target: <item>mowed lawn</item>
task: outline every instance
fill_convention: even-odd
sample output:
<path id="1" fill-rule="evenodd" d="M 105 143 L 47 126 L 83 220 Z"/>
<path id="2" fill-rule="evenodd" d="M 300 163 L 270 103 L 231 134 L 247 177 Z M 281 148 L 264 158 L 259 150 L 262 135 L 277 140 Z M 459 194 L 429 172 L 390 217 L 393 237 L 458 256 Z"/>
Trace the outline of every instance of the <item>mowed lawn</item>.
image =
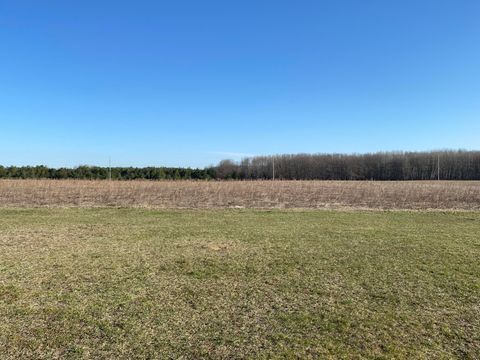
<path id="1" fill-rule="evenodd" d="M 112 359 L 193 358 L 480 358 L 480 212 L 433 212 L 208 210 L 69 209 L 2 209 L 0 213 L 0 359 L 105 358 Z"/>

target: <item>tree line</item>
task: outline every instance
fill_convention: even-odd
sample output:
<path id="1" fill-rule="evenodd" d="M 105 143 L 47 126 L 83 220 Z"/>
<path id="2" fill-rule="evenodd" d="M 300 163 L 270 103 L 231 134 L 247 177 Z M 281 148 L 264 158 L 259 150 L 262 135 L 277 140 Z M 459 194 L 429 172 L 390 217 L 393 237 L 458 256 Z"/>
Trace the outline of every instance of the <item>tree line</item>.
<path id="1" fill-rule="evenodd" d="M 44 166 L 25 166 L 21 167 L 13 166 L 6 167 L 0 166 L 0 178 L 19 179 L 76 179 L 99 180 L 103 179 L 124 180 L 137 180 L 141 179 L 148 180 L 184 180 L 189 179 L 206 180 L 213 179 L 215 175 L 213 168 L 200 169 L 161 167 L 146 167 L 142 168 L 130 167 L 114 167 L 110 169 L 106 167 L 90 166 L 81 166 L 74 168 L 51 168 Z"/>
<path id="2" fill-rule="evenodd" d="M 272 179 L 275 175 L 275 179 L 296 180 L 430 180 L 436 179 L 449 180 L 480 180 L 480 151 L 447 150 L 447 151 L 411 152 L 384 152 L 361 154 L 293 154 L 249 157 L 237 162 L 226 160 L 221 161 L 215 169 L 215 176 L 219 179 Z"/>
<path id="3" fill-rule="evenodd" d="M 5 167 L 0 165 L 0 178 L 21 179 L 79 179 L 98 180 L 102 179 L 123 180 L 182 180 L 191 179 L 195 180 L 232 179 L 244 180 L 267 179 L 302 180 L 430 180 L 438 179 L 447 180 L 480 180 L 480 151 L 447 150 L 447 151 L 413 152 L 384 152 L 361 154 L 291 154 L 268 156 L 258 156 L 245 158 L 238 162 L 223 160 L 218 165 L 201 169 L 162 167 L 115 167 L 81 166 L 74 168 L 51 168 L 44 166 Z"/>

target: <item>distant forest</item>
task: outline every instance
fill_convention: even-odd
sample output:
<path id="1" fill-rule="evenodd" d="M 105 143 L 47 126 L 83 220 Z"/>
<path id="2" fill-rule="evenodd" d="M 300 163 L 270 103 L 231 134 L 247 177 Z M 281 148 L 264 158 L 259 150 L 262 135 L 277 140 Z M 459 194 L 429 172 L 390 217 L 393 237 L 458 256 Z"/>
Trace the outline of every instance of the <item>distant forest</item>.
<path id="1" fill-rule="evenodd" d="M 261 156 L 246 158 L 237 163 L 230 160 L 223 160 L 215 169 L 215 177 L 221 179 L 272 179 L 275 175 L 275 179 L 296 180 L 430 180 L 436 179 L 449 180 L 480 180 L 480 151 L 460 151 L 402 152 L 384 152 L 364 154 L 305 154 Z"/>
<path id="2" fill-rule="evenodd" d="M 223 160 L 216 166 L 201 169 L 158 167 L 112 167 L 82 166 L 74 168 L 49 168 L 45 166 L 0 167 L 0 178 L 23 179 L 92 179 L 133 180 L 180 180 L 191 179 L 195 180 L 234 179 L 244 180 L 265 179 L 306 180 L 430 180 L 438 179 L 447 180 L 480 180 L 480 151 L 459 151 L 403 152 L 384 152 L 365 154 L 298 154 L 250 157 L 237 162 L 230 160 Z"/>
<path id="3" fill-rule="evenodd" d="M 74 168 L 49 168 L 45 166 L 28 166 L 18 167 L 14 166 L 6 167 L 0 166 L 0 178 L 21 179 L 77 179 L 98 180 L 111 178 L 113 180 L 137 180 L 141 179 L 150 180 L 173 180 L 192 179 L 205 180 L 214 179 L 215 173 L 214 168 L 200 169 L 181 168 L 151 167 L 138 168 L 132 167 L 112 167 L 110 171 L 108 167 L 86 166 L 81 166 Z"/>

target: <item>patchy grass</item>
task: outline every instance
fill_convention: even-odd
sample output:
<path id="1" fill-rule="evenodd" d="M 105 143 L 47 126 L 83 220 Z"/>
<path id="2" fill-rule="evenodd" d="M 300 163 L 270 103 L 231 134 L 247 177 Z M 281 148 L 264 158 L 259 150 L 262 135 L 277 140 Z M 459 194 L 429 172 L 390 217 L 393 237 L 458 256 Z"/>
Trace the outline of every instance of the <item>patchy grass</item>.
<path id="1" fill-rule="evenodd" d="M 64 358 L 237 358 L 480 358 L 480 212 L 344 212 L 320 211 L 77 209 L 2 209 L 0 213 L 0 358 L 39 359 Z"/>

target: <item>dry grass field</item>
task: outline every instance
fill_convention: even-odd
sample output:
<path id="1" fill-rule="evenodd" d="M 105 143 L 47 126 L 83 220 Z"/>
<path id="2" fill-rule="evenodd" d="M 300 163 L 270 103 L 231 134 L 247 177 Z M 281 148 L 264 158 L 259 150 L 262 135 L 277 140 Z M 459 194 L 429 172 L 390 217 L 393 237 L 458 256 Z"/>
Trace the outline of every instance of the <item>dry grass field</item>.
<path id="1" fill-rule="evenodd" d="M 290 181 L 203 182 L 187 181 L 111 181 L 0 180 L 0 359 L 268 359 L 273 358 L 342 359 L 480 359 L 480 182 L 380 182 Z"/>
<path id="2" fill-rule="evenodd" d="M 480 209 L 480 181 L 429 181 L 385 182 L 317 181 L 233 181 L 229 182 L 211 181 L 111 181 L 57 180 L 0 180 L 0 207 L 131 207 L 154 208 L 228 208 L 233 207 L 256 208 L 317 208 L 412 209 L 420 210 L 435 209 L 452 209 L 475 210 Z"/>

